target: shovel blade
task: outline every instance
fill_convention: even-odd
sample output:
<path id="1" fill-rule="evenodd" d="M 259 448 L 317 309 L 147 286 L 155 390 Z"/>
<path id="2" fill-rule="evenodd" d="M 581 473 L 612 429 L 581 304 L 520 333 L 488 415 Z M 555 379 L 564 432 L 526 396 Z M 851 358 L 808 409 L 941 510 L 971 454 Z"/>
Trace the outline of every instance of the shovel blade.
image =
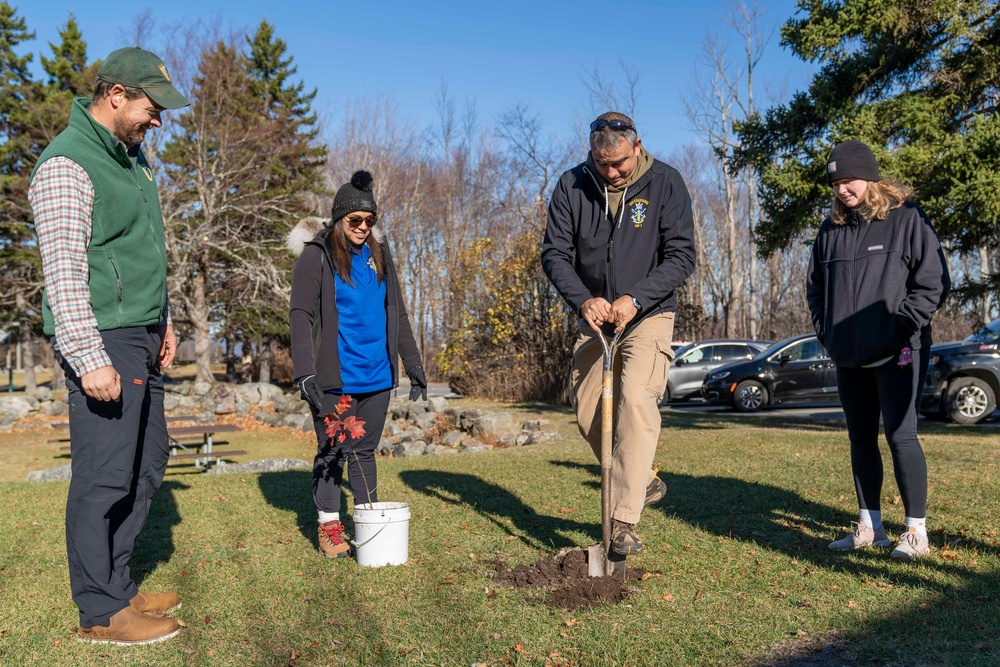
<path id="1" fill-rule="evenodd" d="M 625 558 L 613 552 L 609 553 L 605 551 L 602 544 L 591 545 L 587 549 L 588 573 L 588 577 L 599 577 L 619 574 L 624 578 L 626 567 Z"/>

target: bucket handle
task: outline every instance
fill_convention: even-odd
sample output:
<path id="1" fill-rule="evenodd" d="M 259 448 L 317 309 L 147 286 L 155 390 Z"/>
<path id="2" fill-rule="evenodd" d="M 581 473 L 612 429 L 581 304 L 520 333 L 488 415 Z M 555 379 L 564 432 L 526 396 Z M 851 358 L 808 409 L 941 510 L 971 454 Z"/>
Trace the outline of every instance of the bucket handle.
<path id="1" fill-rule="evenodd" d="M 350 542 L 356 549 L 367 544 L 376 538 L 386 527 L 393 522 L 389 521 L 383 523 L 381 527 L 375 534 L 368 538 L 365 542 L 361 543 L 351 540 Z M 384 509 L 383 512 L 384 515 Z"/>

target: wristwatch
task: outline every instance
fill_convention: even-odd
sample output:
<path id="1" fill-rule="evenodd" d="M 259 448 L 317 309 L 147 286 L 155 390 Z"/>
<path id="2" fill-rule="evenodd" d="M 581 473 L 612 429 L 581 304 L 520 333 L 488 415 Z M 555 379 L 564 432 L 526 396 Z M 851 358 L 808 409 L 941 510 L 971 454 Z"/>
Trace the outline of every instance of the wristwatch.
<path id="1" fill-rule="evenodd" d="M 637 299 L 633 296 L 634 297 L 631 297 L 633 305 L 637 310 L 641 310 L 641 305 Z"/>

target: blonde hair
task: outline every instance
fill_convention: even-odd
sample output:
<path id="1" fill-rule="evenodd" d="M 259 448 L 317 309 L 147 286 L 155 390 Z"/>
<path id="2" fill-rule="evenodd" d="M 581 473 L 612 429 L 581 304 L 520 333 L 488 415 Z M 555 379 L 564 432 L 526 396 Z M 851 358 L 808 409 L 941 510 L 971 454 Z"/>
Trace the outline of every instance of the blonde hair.
<path id="1" fill-rule="evenodd" d="M 890 211 L 901 206 L 904 202 L 912 198 L 915 193 L 913 188 L 890 178 L 885 178 L 879 181 L 869 181 L 861 203 L 853 209 L 867 222 L 886 219 Z M 847 216 L 850 209 L 834 195 L 831 211 L 831 218 L 834 224 L 841 225 L 847 223 Z"/>

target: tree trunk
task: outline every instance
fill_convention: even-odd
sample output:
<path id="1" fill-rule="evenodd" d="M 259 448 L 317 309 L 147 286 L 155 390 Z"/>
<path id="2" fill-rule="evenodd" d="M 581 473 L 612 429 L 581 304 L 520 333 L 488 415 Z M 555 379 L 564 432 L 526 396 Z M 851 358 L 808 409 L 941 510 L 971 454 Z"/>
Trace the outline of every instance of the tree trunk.
<path id="1" fill-rule="evenodd" d="M 231 330 L 227 328 L 224 340 L 224 355 L 226 371 L 225 373 L 226 381 L 233 383 L 240 381 L 236 366 L 236 357 L 234 351 L 234 342 Z"/>
<path id="2" fill-rule="evenodd" d="M 206 290 L 207 273 L 203 265 L 197 273 L 192 277 L 193 285 L 192 306 L 190 316 L 195 339 L 194 350 L 196 362 L 196 374 L 195 381 L 213 383 L 214 379 L 211 368 L 211 342 L 209 324 L 209 312 Z"/>
<path id="3" fill-rule="evenodd" d="M 270 383 L 271 379 L 272 339 L 268 337 L 263 339 L 260 345 L 259 364 L 260 369 L 258 381 L 262 383 Z"/>
<path id="4" fill-rule="evenodd" d="M 56 360 L 53 364 L 51 388 L 54 391 L 62 390 L 66 388 L 66 376 L 61 365 Z"/>
<path id="5" fill-rule="evenodd" d="M 37 384 L 35 369 L 34 344 L 34 337 L 32 333 L 30 324 L 26 319 L 22 317 L 20 325 L 19 338 L 22 345 L 22 361 L 25 383 L 25 392 L 32 394 L 37 390 Z"/>
<path id="6" fill-rule="evenodd" d="M 984 325 L 990 322 L 991 306 L 991 295 L 989 291 L 984 291 L 979 304 L 979 318 Z M 988 250 L 985 245 L 979 248 L 980 263 L 979 272 L 980 280 L 985 281 L 991 273 Z"/>

